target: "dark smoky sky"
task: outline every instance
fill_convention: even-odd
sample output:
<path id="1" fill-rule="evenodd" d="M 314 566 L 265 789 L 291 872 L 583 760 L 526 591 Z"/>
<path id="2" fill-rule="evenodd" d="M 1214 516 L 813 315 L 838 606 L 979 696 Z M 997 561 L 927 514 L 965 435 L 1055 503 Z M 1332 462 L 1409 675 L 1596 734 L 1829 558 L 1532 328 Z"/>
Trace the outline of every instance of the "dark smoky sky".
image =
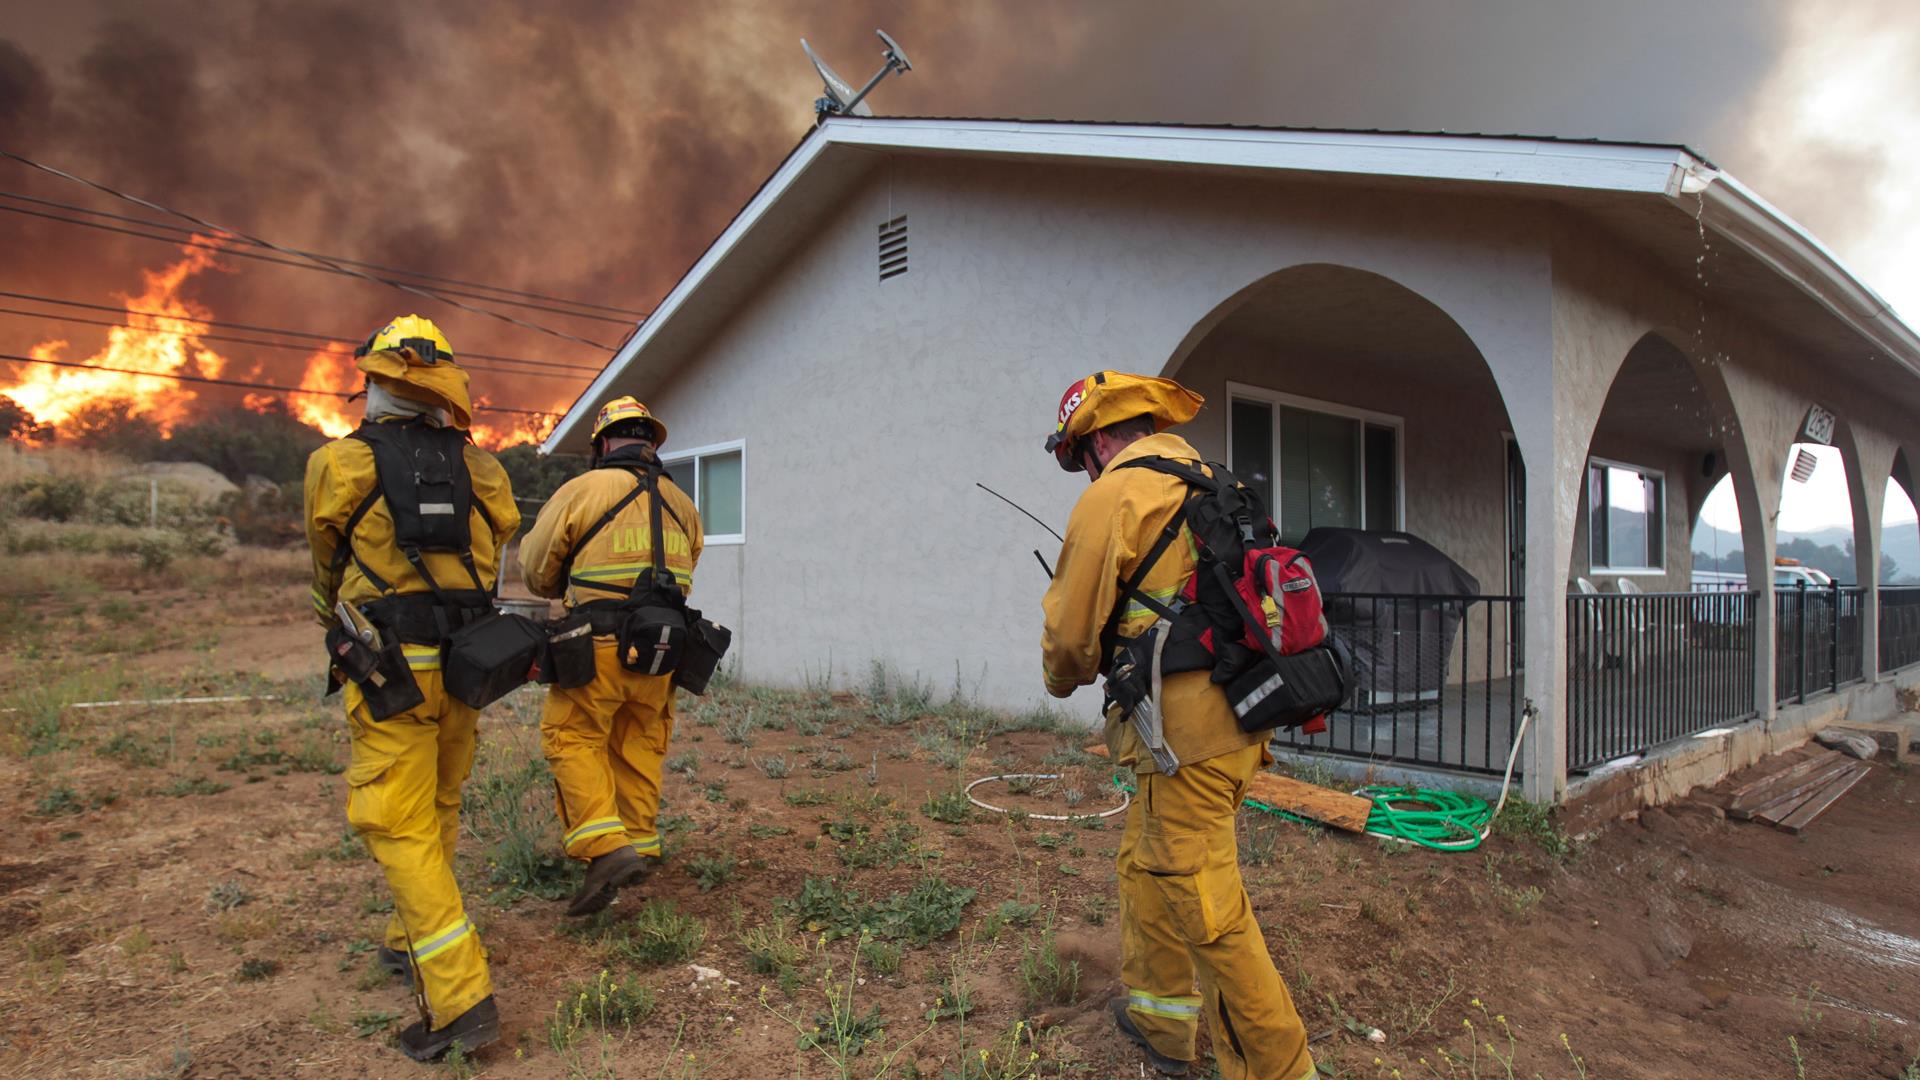
<path id="1" fill-rule="evenodd" d="M 797 44 L 803 33 L 850 80 L 861 82 L 880 62 L 873 27 L 886 27 L 914 56 L 916 71 L 882 86 L 872 101 L 881 114 L 1100 119 L 1512 132 L 1690 142 L 1739 174 L 1767 145 L 1750 108 L 1789 51 L 1794 23 L 1784 5 L 1763 0 L 1673 3 L 1539 0 L 1231 4 L 1126 0 L 1079 4 L 903 2 L 420 2 L 180 3 L 157 0 L 10 1 L 0 28 L 0 145 L 288 244 L 644 311 L 667 290 L 810 125 L 818 85 Z M 226 319 L 360 336 L 391 313 L 416 308 L 441 320 L 458 348 L 588 362 L 593 352 L 366 285 L 296 270 L 238 262 L 196 280 L 191 293 Z M 106 302 L 173 253 L 156 243 L 0 213 L 0 289 Z M 0 189 L 144 214 L 15 164 L 0 161 Z M 580 383 L 476 377 L 476 387 L 536 408 L 569 401 Z M 96 339 L 69 327 L 2 316 L 0 351 L 63 335 L 83 357 Z M 1809 193 L 1808 206 L 1781 200 L 1843 249 L 1861 225 Z M 229 357 L 275 379 L 297 378 L 299 357 L 232 347 Z M 533 318 L 614 343 L 625 327 L 538 314 Z M 1846 175 L 1870 179 L 1876 162 L 1850 160 Z"/>

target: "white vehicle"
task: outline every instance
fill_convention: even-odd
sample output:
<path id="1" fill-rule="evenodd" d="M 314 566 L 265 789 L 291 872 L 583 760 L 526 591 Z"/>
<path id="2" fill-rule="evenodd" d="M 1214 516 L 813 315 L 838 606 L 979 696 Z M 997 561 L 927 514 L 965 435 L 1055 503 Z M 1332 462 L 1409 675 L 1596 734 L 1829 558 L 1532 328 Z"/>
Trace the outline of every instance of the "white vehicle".
<path id="1" fill-rule="evenodd" d="M 1796 564 L 1776 564 L 1774 571 L 1774 585 L 1776 589 L 1804 587 L 1810 589 L 1818 588 L 1822 589 L 1831 588 L 1834 580 L 1821 570 Z"/>

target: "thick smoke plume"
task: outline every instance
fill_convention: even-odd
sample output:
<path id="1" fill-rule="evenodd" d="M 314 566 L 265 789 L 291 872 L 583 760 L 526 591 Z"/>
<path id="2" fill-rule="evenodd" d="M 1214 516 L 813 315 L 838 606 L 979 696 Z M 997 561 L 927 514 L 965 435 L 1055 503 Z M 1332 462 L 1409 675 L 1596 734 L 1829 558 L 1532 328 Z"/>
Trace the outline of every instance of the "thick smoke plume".
<path id="1" fill-rule="evenodd" d="M 1532 133 L 1691 142 L 1739 172 L 1745 160 L 1784 171 L 1750 112 L 1792 44 L 1793 20 L 1781 4 L 1743 0 L 1685 4 L 1567 2 L 1174 4 L 1129 0 L 1080 5 L 906 3 L 520 3 L 492 0 L 397 5 L 375 2 L 206 4 L 101 0 L 19 10 L 0 33 L 0 144 L 283 243 L 645 311 L 663 294 L 809 126 L 817 83 L 797 47 L 803 33 L 850 79 L 863 80 L 880 60 L 870 29 L 883 25 L 913 53 L 918 70 L 884 85 L 873 100 L 881 114 L 1113 119 Z M 602 354 L 376 288 L 312 273 L 233 260 L 190 283 L 191 297 L 223 319 L 359 336 L 394 312 L 417 309 L 438 319 L 462 349 L 592 364 Z M 150 242 L 0 213 L 0 289 L 106 302 L 178 252 Z M 474 382 L 498 404 L 564 408 L 583 382 L 484 374 Z M 129 209 L 12 164 L 0 162 L 0 188 L 122 211 Z M 82 357 L 97 333 L 0 317 L 0 352 L 66 337 Z M 232 373 L 297 383 L 301 357 L 234 346 Z M 531 318 L 614 343 L 628 327 L 535 313 Z M 1861 225 L 1821 207 L 1788 207 L 1846 235 Z"/>

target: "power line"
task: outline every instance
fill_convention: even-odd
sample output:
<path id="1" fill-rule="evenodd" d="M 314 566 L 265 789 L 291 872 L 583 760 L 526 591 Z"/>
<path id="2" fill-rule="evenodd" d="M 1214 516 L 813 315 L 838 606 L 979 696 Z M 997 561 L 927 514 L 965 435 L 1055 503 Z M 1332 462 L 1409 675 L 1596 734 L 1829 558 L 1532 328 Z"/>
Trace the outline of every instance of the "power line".
<path id="1" fill-rule="evenodd" d="M 358 395 L 344 391 L 322 390 L 182 374 L 153 372 L 66 361 L 0 353 L 0 361 L 40 364 L 66 368 L 114 373 L 143 377 L 236 388 L 325 396 L 348 399 Z M 473 410 L 542 417 L 556 417 L 562 414 L 545 411 L 518 409 L 487 405 L 474 405 Z"/>
<path id="2" fill-rule="evenodd" d="M 311 340 L 319 343 L 360 344 L 358 340 L 312 332 L 185 316 L 15 292 L 0 291 L 0 298 L 12 299 L 124 315 L 132 315 L 209 326 Z M 524 364 L 532 366 L 597 373 L 603 369 L 593 365 L 581 365 L 489 354 L 460 351 L 456 355 L 457 360 L 472 359 Z M 46 312 L 42 317 L 57 319 L 65 317 Z"/>
<path id="3" fill-rule="evenodd" d="M 196 340 L 238 344 L 308 353 L 317 352 L 311 345 L 292 342 L 278 342 L 216 334 L 207 334 L 151 328 L 137 328 L 141 332 Z M 496 367 L 460 359 L 459 365 L 466 370 L 530 377 L 560 379 L 584 379 L 590 376 L 565 372 L 554 372 Z M 125 323 L 4 307 L 0 307 L 0 315 L 11 315 L 111 328 L 127 328 Z M 517 363 L 541 364 L 537 361 L 510 361 Z"/>
<path id="4" fill-rule="evenodd" d="M 447 304 L 457 309 L 485 316 L 540 333 L 612 352 L 614 347 L 569 332 L 557 330 L 488 308 L 464 302 L 423 287 L 380 277 L 336 263 L 324 256 L 278 245 L 239 230 L 225 227 L 189 213 L 168 207 L 0 148 L 0 156 L 148 209 L 184 220 L 216 233 L 230 234 L 280 254 L 301 258 L 344 274 L 370 282 L 385 285 L 413 295 Z"/>
<path id="5" fill-rule="evenodd" d="M 317 266 L 310 263 L 240 250 L 227 245 L 210 243 L 194 238 L 185 239 L 156 235 L 100 222 L 92 222 L 0 203 L 0 211 L 8 212 L 162 242 L 172 246 L 202 249 L 233 257 L 251 259 L 266 263 L 310 271 L 359 277 L 368 276 L 348 269 Z M 509 298 L 442 288 L 438 291 L 444 296 L 489 301 L 577 318 L 587 319 L 624 326 L 632 324 L 633 320 L 570 310 Z M 377 279 L 389 284 L 402 285 L 406 283 Z"/>
<path id="6" fill-rule="evenodd" d="M 424 280 L 486 290 L 497 293 L 640 318 L 646 318 L 646 312 L 609 305 L 574 300 L 523 290 L 518 290 L 376 263 L 329 255 L 330 259 L 341 264 L 395 273 Z M 153 228 L 191 235 L 194 230 L 149 219 L 117 214 L 82 206 L 9 191 L 0 191 L 0 198 L 6 198 Z"/>

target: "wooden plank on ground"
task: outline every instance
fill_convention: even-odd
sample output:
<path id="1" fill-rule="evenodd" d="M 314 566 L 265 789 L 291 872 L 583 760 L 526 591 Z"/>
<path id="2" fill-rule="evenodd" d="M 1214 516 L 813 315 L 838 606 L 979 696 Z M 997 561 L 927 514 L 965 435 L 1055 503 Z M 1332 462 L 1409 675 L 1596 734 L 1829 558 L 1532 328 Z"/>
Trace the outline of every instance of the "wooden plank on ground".
<path id="1" fill-rule="evenodd" d="M 1249 797 L 1273 808 L 1287 811 L 1349 832 L 1364 833 L 1372 806 L 1371 800 L 1266 772 L 1255 774 L 1249 788 Z"/>
<path id="2" fill-rule="evenodd" d="M 1803 775 L 1788 786 L 1766 790 L 1766 801 L 1730 806 L 1727 811 L 1728 816 L 1737 820 L 1745 820 L 1764 817 L 1776 820 L 1807 800 L 1809 796 L 1854 767 L 1858 762 L 1842 756 L 1828 763 L 1825 768 Z"/>
<path id="3" fill-rule="evenodd" d="M 1749 809 L 1773 800 L 1794 782 L 1816 771 L 1825 771 L 1841 760 L 1843 756 L 1837 751 L 1827 750 L 1786 768 L 1749 782 L 1731 793 L 1728 808 L 1730 812 L 1739 809 Z"/>
<path id="4" fill-rule="evenodd" d="M 1818 791 L 1790 815 L 1771 823 L 1790 833 L 1797 834 L 1801 832 L 1871 771 L 1869 766 L 1861 762 Z"/>
<path id="5" fill-rule="evenodd" d="M 1807 780 L 1813 776 L 1825 776 L 1852 760 L 1835 749 L 1829 750 L 1765 778 L 1742 787 L 1726 805 L 1726 816 L 1743 821 L 1753 816 L 1753 811 L 1796 790 L 1807 792 Z"/>

